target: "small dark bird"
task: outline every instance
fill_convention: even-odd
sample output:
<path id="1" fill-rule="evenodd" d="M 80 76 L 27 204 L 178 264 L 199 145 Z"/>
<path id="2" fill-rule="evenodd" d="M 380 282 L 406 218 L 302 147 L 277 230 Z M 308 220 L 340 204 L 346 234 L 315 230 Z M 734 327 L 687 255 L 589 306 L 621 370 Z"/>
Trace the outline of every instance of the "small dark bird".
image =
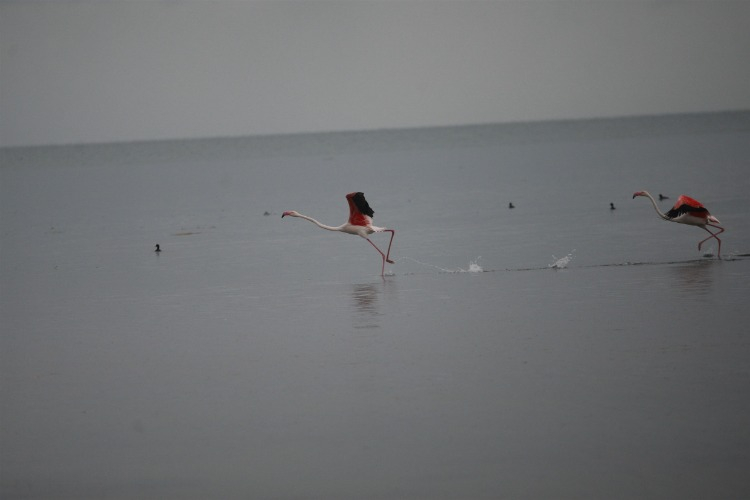
<path id="1" fill-rule="evenodd" d="M 508 208 L 511 209 L 515 208 L 515 207 L 512 202 L 510 203 L 509 204 Z"/>
<path id="2" fill-rule="evenodd" d="M 157 253 L 161 252 L 160 245 L 158 244 L 155 245 L 155 250 L 153 250 Z"/>
<path id="3" fill-rule="evenodd" d="M 613 203 L 610 203 L 610 210 L 615 210 L 616 208 Z"/>
<path id="4" fill-rule="evenodd" d="M 659 194 L 658 196 L 660 201 L 665 200 L 670 198 L 667 196 L 662 195 L 664 194 Z"/>

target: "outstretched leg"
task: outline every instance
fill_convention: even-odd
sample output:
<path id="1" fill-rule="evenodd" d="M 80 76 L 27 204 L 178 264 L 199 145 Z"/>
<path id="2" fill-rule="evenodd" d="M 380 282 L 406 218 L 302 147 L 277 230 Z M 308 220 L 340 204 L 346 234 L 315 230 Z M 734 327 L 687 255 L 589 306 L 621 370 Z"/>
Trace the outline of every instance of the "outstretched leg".
<path id="1" fill-rule="evenodd" d="M 391 237 L 389 243 L 388 250 L 387 250 L 385 259 L 388 263 L 392 264 L 396 263 L 394 261 L 390 260 L 389 256 L 392 242 L 395 235 L 395 230 L 389 230 L 387 229 L 383 231 L 385 232 L 389 232 L 391 233 Z"/>
<path id="2" fill-rule="evenodd" d="M 716 228 L 720 230 L 716 233 L 712 232 L 704 226 L 700 226 L 711 235 L 700 242 L 699 241 L 698 248 L 700 252 L 702 244 L 706 241 L 712 238 L 716 239 L 718 243 L 718 248 L 717 255 L 720 259 L 721 245 L 721 240 L 716 236 L 722 233 L 725 229 L 720 226 L 717 226 L 709 223 L 708 225 Z"/>
<path id="3" fill-rule="evenodd" d="M 385 263 L 387 259 L 385 254 L 368 238 L 366 236 L 365 238 L 380 254 L 382 258 L 382 262 L 381 275 L 382 277 L 384 274 L 384 269 Z M 388 261 L 389 263 L 393 263 L 389 260 Z"/>

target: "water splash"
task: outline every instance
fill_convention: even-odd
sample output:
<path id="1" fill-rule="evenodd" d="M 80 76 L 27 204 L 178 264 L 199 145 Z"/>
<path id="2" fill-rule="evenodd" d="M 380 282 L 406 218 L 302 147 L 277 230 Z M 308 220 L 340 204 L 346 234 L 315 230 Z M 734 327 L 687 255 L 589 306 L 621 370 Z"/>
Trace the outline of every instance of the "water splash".
<path id="1" fill-rule="evenodd" d="M 470 261 L 470 264 L 469 268 L 467 272 L 474 273 L 479 273 L 483 272 L 483 269 L 478 263 L 482 256 L 478 256 L 476 260 L 472 261 Z"/>
<path id="2" fill-rule="evenodd" d="M 701 254 L 703 258 L 710 258 L 715 256 L 714 250 L 713 246 L 711 246 L 704 250 L 702 254 Z"/>
<path id="3" fill-rule="evenodd" d="M 741 254 L 739 254 L 736 252 L 727 252 L 722 258 L 722 260 L 731 261 L 737 260 L 741 257 L 746 256 L 746 253 L 745 255 Z"/>
<path id="4" fill-rule="evenodd" d="M 568 265 L 573 259 L 573 253 L 575 252 L 575 248 L 572 252 L 563 257 L 559 258 L 552 256 L 555 261 L 553 264 L 549 264 L 548 267 L 552 269 L 565 269 Z"/>
<path id="5" fill-rule="evenodd" d="M 479 264 L 479 260 L 481 259 L 481 255 L 474 260 L 470 262 L 468 269 L 459 268 L 453 269 L 448 269 L 435 265 L 419 261 L 410 257 L 401 257 L 396 261 L 404 260 L 408 260 L 418 264 L 436 269 L 440 272 L 445 273 L 480 273 L 485 271 Z"/>

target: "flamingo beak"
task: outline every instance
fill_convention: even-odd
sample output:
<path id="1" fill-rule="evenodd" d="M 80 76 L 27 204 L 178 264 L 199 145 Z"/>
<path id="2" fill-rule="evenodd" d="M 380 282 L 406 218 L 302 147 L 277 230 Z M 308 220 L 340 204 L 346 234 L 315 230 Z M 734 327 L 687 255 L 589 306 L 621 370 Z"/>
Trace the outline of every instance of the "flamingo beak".
<path id="1" fill-rule="evenodd" d="M 633 199 L 638 196 L 641 196 L 642 193 L 640 192 L 635 192 L 633 195 Z"/>

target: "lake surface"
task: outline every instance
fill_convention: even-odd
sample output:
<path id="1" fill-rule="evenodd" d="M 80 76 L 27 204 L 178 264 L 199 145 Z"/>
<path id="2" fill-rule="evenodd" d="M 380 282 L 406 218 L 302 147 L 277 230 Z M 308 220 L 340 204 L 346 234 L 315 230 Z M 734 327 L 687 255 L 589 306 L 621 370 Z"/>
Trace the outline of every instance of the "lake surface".
<path id="1" fill-rule="evenodd" d="M 750 224 L 750 112 L 623 119 L 0 150 L 0 312 L 0 498 L 273 498 L 277 499 L 742 498 L 750 497 Z M 346 192 L 363 191 L 375 212 L 374 224 L 397 229 L 385 277 L 380 277 L 380 256 L 361 238 L 321 230 L 305 220 L 279 217 L 284 210 L 296 210 L 333 226 L 347 221 Z M 644 189 L 671 197 L 659 204 L 665 212 L 682 192 L 698 199 L 723 223 L 722 260 L 711 240 L 698 252 L 704 230 L 659 220 L 649 201 L 631 195 Z M 372 241 L 385 248 L 389 236 L 376 234 Z"/>

